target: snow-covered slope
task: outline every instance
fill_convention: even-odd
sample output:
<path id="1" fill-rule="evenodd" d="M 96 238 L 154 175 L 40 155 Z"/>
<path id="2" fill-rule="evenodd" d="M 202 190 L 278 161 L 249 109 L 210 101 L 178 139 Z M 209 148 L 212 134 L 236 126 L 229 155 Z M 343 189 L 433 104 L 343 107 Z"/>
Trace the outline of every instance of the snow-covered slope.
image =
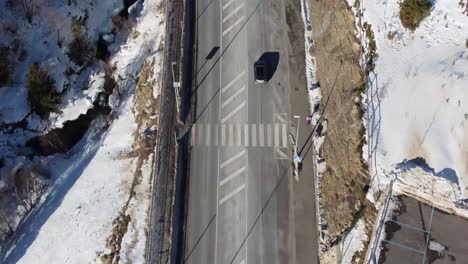
<path id="1" fill-rule="evenodd" d="M 162 46 L 165 35 L 165 5 L 163 0 L 136 1 L 130 9 L 130 17 L 123 30 L 115 34 L 115 41 L 108 47 L 110 54 L 109 65 L 112 65 L 112 75 L 117 85 L 109 99 L 113 114 L 97 117 L 81 140 L 69 151 L 64 154 L 56 154 L 45 157 L 31 157 L 27 164 L 35 164 L 47 173 L 50 184 L 41 200 L 27 216 L 11 239 L 1 246 L 4 254 L 2 263 L 93 263 L 114 258 L 116 253 L 122 263 L 143 263 L 150 196 L 150 181 L 154 159 L 152 152 L 155 143 L 154 120 L 158 119 L 157 104 L 153 103 L 159 96 L 159 85 L 163 57 Z M 80 73 L 71 89 L 66 94 L 61 107 L 63 114 L 50 117 L 51 126 L 60 127 L 65 121 L 74 119 L 91 108 L 97 93 L 103 89 L 105 71 L 103 63 L 97 62 Z M 43 10 L 83 15 L 83 9 L 95 11 L 87 13 L 88 32 L 95 41 L 99 33 L 111 31 L 113 14 L 122 8 L 122 0 L 109 1 L 81 1 L 76 5 L 67 5 L 60 1 L 47 1 L 48 5 Z M 25 67 L 24 71 L 17 65 L 16 72 L 18 80 L 13 87 L 0 87 L 2 121 L 7 123 L 20 121 L 29 111 L 24 83 Z M 52 57 L 56 63 L 45 65 L 58 84 L 69 64 L 61 49 L 54 47 L 40 47 L 25 65 L 33 62 L 34 58 L 47 62 Z M 17 129 L 11 134 L 1 132 L 0 139 L 4 146 L 10 146 L 3 153 L 11 152 L 10 158 L 14 161 L 23 158 L 14 156 L 15 144 L 22 146 L 34 133 Z M 26 33 L 37 31 L 34 37 L 25 37 L 25 45 L 42 44 L 43 40 L 55 35 L 47 26 L 33 23 L 33 25 L 22 25 Z M 44 128 L 46 122 L 28 118 L 28 125 Z M 122 215 L 129 222 L 123 221 L 126 229 L 120 229 Z M 141 78 L 143 65 L 150 65 L 145 70 L 145 78 Z M 88 89 L 80 90 L 81 83 L 87 85 Z M 138 89 L 144 89 L 139 94 L 134 93 Z M 2 189 L 4 177 L 0 183 Z M 139 86 L 142 79 L 146 81 Z"/>
<path id="2" fill-rule="evenodd" d="M 422 166 L 429 170 L 433 169 L 433 177 L 437 177 L 442 181 L 451 181 L 457 184 L 464 197 L 468 197 L 468 132 L 468 49 L 465 45 L 468 37 L 468 18 L 457 0 L 435 0 L 430 16 L 424 19 L 419 27 L 413 32 L 402 27 L 399 15 L 399 0 L 360 0 L 364 13 L 364 20 L 371 24 L 377 46 L 378 57 L 375 69 L 369 76 L 370 84 L 368 89 L 369 103 L 369 144 L 370 162 L 375 176 L 373 184 L 376 189 L 388 182 L 391 171 L 397 167 L 408 165 Z M 421 164 L 406 161 L 419 158 L 426 160 Z"/>

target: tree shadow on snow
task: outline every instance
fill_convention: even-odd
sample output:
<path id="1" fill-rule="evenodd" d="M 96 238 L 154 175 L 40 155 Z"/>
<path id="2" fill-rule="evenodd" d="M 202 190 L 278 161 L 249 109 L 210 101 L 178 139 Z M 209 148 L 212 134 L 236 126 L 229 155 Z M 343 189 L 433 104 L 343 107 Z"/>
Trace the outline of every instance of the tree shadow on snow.
<path id="1" fill-rule="evenodd" d="M 67 165 L 63 166 L 64 170 L 57 173 L 60 175 L 53 184 L 44 202 L 37 205 L 19 225 L 14 234 L 3 247 L 2 252 L 2 261 L 0 263 L 16 263 L 20 260 L 37 237 L 42 227 L 61 204 L 69 190 L 70 190 L 95 156 L 107 132 L 95 134 L 94 135 L 88 132 L 79 144 L 76 149 L 72 149 L 74 155 L 70 157 Z"/>

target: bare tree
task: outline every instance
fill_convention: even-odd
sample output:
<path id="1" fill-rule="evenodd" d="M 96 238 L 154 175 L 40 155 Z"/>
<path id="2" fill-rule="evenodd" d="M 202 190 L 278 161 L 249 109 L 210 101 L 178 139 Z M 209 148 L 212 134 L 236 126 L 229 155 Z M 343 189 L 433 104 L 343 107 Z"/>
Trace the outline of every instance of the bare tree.
<path id="1" fill-rule="evenodd" d="M 17 4 L 24 14 L 28 22 L 31 23 L 34 15 L 37 15 L 40 10 L 41 6 L 45 4 L 45 0 L 16 0 L 18 1 L 14 1 L 16 5 Z"/>
<path id="2" fill-rule="evenodd" d="M 34 14 L 34 5 L 33 0 L 21 0 L 21 6 L 26 17 L 29 23 L 32 23 L 32 19 Z"/>
<path id="3" fill-rule="evenodd" d="M 22 177 L 23 179 L 20 184 L 14 184 L 14 189 L 16 196 L 19 201 L 27 211 L 33 208 L 36 202 L 41 196 L 44 193 L 46 185 L 41 179 L 39 175 L 32 170 L 20 169 L 19 173 L 18 173 L 17 177 Z"/>
<path id="4" fill-rule="evenodd" d="M 0 232 L 4 235 L 2 236 L 6 237 L 10 236 L 14 232 L 13 228 L 9 222 L 8 221 L 8 220 L 2 212 L 0 210 L 0 218 L 1 222 L 5 223 L 7 230 L 4 230 L 3 227 L 5 225 L 0 225 Z"/>

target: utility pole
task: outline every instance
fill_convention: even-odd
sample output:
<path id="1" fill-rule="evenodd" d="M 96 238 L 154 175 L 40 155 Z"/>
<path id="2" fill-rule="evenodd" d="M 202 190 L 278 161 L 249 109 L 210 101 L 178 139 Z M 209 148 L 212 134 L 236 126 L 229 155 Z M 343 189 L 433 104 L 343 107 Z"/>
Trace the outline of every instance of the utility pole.
<path id="1" fill-rule="evenodd" d="M 175 96 L 177 107 L 177 109 L 180 109 L 180 101 L 179 92 L 181 84 L 180 85 L 180 80 L 176 80 L 175 73 L 176 75 L 177 69 L 177 64 L 176 62 L 172 62 L 171 66 L 171 70 L 172 74 L 173 84 Z"/>
<path id="2" fill-rule="evenodd" d="M 294 165 L 294 175 L 296 180 L 298 180 L 299 172 L 298 167 L 299 169 L 299 165 L 302 161 L 302 157 L 299 155 L 298 154 L 297 148 L 298 144 L 299 134 L 300 116 L 296 115 L 295 114 L 294 118 L 297 119 L 296 132 L 295 144 L 294 149 L 294 155 L 293 159 Z"/>

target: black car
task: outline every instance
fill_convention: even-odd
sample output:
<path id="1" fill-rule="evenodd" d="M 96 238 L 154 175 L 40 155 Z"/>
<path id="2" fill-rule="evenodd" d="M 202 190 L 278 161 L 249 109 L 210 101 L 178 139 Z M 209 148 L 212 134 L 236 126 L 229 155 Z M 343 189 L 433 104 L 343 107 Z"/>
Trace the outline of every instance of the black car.
<path id="1" fill-rule="evenodd" d="M 259 60 L 255 62 L 254 67 L 255 81 L 258 83 L 265 83 L 268 81 L 267 78 L 267 66 L 265 62 L 266 61 Z"/>

